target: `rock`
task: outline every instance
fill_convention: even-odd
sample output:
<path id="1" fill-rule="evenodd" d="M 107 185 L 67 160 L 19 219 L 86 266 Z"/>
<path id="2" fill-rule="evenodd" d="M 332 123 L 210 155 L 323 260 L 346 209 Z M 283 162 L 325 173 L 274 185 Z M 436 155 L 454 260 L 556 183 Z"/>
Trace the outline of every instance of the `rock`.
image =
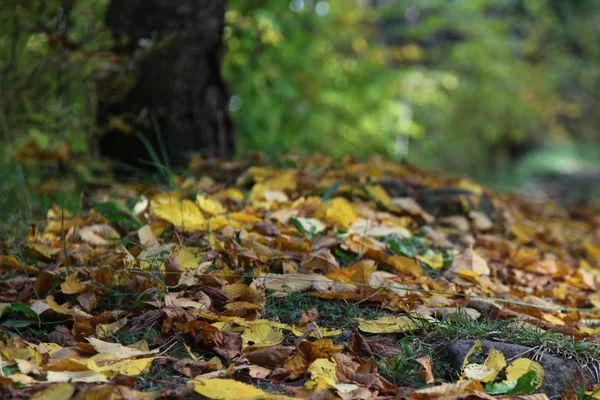
<path id="1" fill-rule="evenodd" d="M 545 394 L 551 399 L 560 399 L 564 391 L 570 388 L 577 371 L 577 366 L 575 362 L 571 360 L 566 360 L 556 356 L 543 353 L 540 357 L 535 359 L 544 369 L 544 379 L 542 385 L 538 391 Z M 492 348 L 502 352 L 510 364 L 510 359 L 516 359 L 522 357 L 531 358 L 533 359 L 537 349 L 532 347 L 515 344 L 482 340 L 481 343 L 485 355 Z M 464 359 L 467 353 L 477 341 L 473 340 L 457 340 L 450 345 L 448 349 L 448 353 L 454 367 L 460 371 Z"/>

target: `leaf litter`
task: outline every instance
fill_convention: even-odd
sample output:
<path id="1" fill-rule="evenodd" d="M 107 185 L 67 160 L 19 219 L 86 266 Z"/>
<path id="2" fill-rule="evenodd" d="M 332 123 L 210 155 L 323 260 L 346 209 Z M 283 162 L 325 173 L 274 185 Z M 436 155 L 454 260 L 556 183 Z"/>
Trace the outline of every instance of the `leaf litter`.
<path id="1" fill-rule="evenodd" d="M 347 399 L 408 397 L 412 399 L 473 398 L 544 398 L 544 394 L 531 394 L 543 383 L 544 369 L 532 359 L 506 360 L 502 353 L 492 349 L 483 363 L 464 361 L 463 368 L 450 383 L 434 373 L 436 360 L 426 355 L 416 358 L 410 385 L 396 385 L 381 369 L 383 364 L 397 368 L 397 374 L 408 374 L 401 367 L 410 356 L 399 340 L 418 331 L 422 335 L 457 318 L 519 321 L 546 331 L 559 331 L 573 341 L 598 342 L 600 314 L 600 214 L 585 209 L 565 210 L 550 202 L 495 193 L 466 178 L 430 173 L 375 157 L 363 164 L 348 158 L 339 163 L 318 156 L 296 162 L 296 168 L 281 168 L 237 162 L 201 161 L 174 182 L 176 190 L 165 191 L 158 187 L 119 184 L 94 190 L 90 209 L 67 210 L 55 204 L 45 220 L 31 226 L 28 235 L 3 241 L 1 256 L 0 391 L 4 397 L 137 399 L 200 396 L 225 399 L 326 397 Z M 324 303 L 341 305 L 355 313 L 324 327 L 328 314 L 313 307 L 289 310 L 291 318 L 278 318 L 277 301 L 304 295 Z M 121 224 L 103 213 L 111 209 L 124 210 Z M 369 317 L 359 310 L 379 310 Z M 118 206 L 104 206 L 111 197 Z M 475 310 L 473 300 L 486 305 Z"/>

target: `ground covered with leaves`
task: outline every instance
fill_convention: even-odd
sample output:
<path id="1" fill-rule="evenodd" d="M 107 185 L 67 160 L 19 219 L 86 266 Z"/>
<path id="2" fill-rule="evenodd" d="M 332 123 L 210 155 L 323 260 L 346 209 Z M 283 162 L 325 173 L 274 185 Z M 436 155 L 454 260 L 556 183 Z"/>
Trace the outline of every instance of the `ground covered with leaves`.
<path id="1" fill-rule="evenodd" d="M 3 398 L 34 396 L 41 399 L 264 398 L 366 399 L 383 398 L 439 399 L 444 398 L 543 398 L 544 372 L 535 355 L 544 352 L 577 362 L 578 373 L 564 395 L 574 400 L 594 396 L 600 334 L 600 215 L 585 209 L 566 210 L 544 200 L 495 194 L 468 179 L 429 173 L 375 157 L 362 164 L 349 159 L 338 163 L 319 157 L 302 160 L 291 158 L 277 168 L 256 162 L 194 161 L 184 176 L 169 176 L 166 185 L 116 184 L 87 191 L 76 207 L 57 204 L 48 211 L 46 219 L 32 224 L 25 238 L 9 226 L 1 248 L 0 392 Z M 535 352 L 512 358 L 495 349 L 484 351 L 477 340 L 458 366 L 447 354 L 448 345 L 460 339 L 492 340 L 530 346 Z"/>

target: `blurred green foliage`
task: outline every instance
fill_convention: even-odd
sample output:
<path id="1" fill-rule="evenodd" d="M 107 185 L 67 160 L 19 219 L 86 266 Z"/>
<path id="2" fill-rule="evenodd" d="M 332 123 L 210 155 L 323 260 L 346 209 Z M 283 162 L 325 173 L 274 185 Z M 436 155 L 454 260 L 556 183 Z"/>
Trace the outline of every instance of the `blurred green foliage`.
<path id="1" fill-rule="evenodd" d="M 538 147 L 549 140 L 555 143 L 598 141 L 600 82 L 600 1 L 588 0 L 267 0 L 256 1 L 230 0 L 226 18 L 223 70 L 232 96 L 228 105 L 237 125 L 239 153 L 257 149 L 274 156 L 290 151 L 305 153 L 319 152 L 339 157 L 350 155 L 362 157 L 377 152 L 394 159 L 405 159 L 419 166 L 485 176 L 499 173 L 521 156 L 520 146 Z M 5 146 L 0 151 L 3 158 L 59 152 L 65 142 L 76 152 L 89 153 L 93 135 L 97 134 L 95 104 L 102 88 L 97 83 L 95 71 L 110 69 L 112 39 L 102 23 L 107 0 L 3 0 L 0 18 L 0 94 L 0 139 Z"/>
<path id="2" fill-rule="evenodd" d="M 523 147 L 537 148 L 548 142 L 593 141 L 597 137 L 600 72 L 597 41 L 600 33 L 600 2 L 580 0 L 472 0 L 450 1 L 442 0 L 350 2 L 346 0 L 316 1 L 303 0 L 251 2 L 232 0 L 227 17 L 225 72 L 234 98 L 230 105 L 238 125 L 241 149 L 259 149 L 275 154 L 283 150 L 318 151 L 336 156 L 369 154 L 375 151 L 425 167 L 452 170 L 482 177 L 500 174 L 520 157 Z"/>
<path id="3" fill-rule="evenodd" d="M 238 125 L 240 150 L 259 149 L 274 155 L 286 151 L 312 152 L 317 151 L 338 156 L 349 154 L 363 156 L 375 151 L 391 155 L 397 124 L 398 91 L 396 75 L 387 65 L 384 44 L 376 42 L 374 33 L 375 10 L 358 6 L 346 0 L 313 3 L 309 8 L 308 2 L 272 0 L 257 2 L 231 0 L 226 17 L 227 27 L 225 33 L 226 53 L 224 63 L 224 72 L 233 97 L 230 108 Z"/>
<path id="4" fill-rule="evenodd" d="M 16 0 L 2 0 L 0 15 L 0 29 L 3 33 L 0 37 L 0 128 L 5 147 L 1 153 L 3 157 L 15 156 L 15 151 L 30 141 L 36 142 L 34 147 L 47 151 L 56 150 L 65 142 L 76 152 L 87 152 L 91 137 L 95 130 L 94 110 L 95 106 L 95 86 L 89 75 L 104 60 L 111 45 L 110 33 L 103 28 L 103 11 L 106 1 Z M 67 19 L 67 13 L 75 17 Z"/>

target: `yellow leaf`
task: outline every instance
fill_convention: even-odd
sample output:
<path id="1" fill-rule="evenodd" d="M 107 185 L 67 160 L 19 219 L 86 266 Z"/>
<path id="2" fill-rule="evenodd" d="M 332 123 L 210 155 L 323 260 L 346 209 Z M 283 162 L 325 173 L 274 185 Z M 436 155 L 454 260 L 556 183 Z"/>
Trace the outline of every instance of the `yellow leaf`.
<path id="1" fill-rule="evenodd" d="M 449 398 L 463 398 L 465 394 L 472 394 L 476 392 L 484 393 L 484 389 L 480 382 L 473 381 L 463 381 L 465 382 L 451 383 L 447 383 L 437 386 L 416 390 L 409 395 L 412 400 L 429 400 Z M 477 395 L 476 398 L 480 398 Z"/>
<path id="2" fill-rule="evenodd" d="M 258 324 L 253 324 L 247 327 L 242 335 L 242 337 L 244 348 L 247 346 L 251 346 L 254 348 L 269 347 L 277 345 L 281 343 L 283 339 L 283 334 L 281 330 L 273 327 L 271 321 L 265 321 L 264 323 Z"/>
<path id="3" fill-rule="evenodd" d="M 365 188 L 366 192 L 374 199 L 385 206 L 389 206 L 391 202 L 391 199 L 387 192 L 379 185 L 366 185 Z"/>
<path id="4" fill-rule="evenodd" d="M 137 255 L 137 260 L 141 269 L 154 269 L 159 268 L 164 270 L 164 261 L 171 253 L 173 249 L 174 245 L 172 244 L 167 244 L 165 245 L 157 246 L 146 249 Z"/>
<path id="5" fill-rule="evenodd" d="M 542 366 L 538 363 L 534 361 L 527 358 L 519 358 L 511 363 L 506 369 L 506 380 L 518 380 L 522 376 L 530 371 L 536 371 L 536 388 L 539 388 L 542 384 L 544 376 L 544 370 Z"/>
<path id="6" fill-rule="evenodd" d="M 358 218 L 350 202 L 344 198 L 340 197 L 336 197 L 320 204 L 315 211 L 314 217 L 331 225 L 336 225 L 343 230 L 347 230 Z"/>
<path id="7" fill-rule="evenodd" d="M 494 380 L 498 374 L 506 365 L 505 357 L 503 353 L 495 349 L 491 349 L 484 363 L 485 364 L 467 364 L 470 356 L 475 352 L 481 350 L 481 345 L 479 341 L 468 351 L 463 362 L 462 375 L 461 380 L 474 380 L 480 382 L 489 382 Z"/>
<path id="8" fill-rule="evenodd" d="M 115 243 L 114 240 L 120 237 L 118 232 L 112 227 L 108 225 L 102 224 L 94 224 L 96 225 L 85 226 L 79 229 L 78 234 L 82 241 L 92 246 L 97 247 L 104 247 L 108 246 L 112 243 Z"/>
<path id="9" fill-rule="evenodd" d="M 468 361 L 472 354 L 478 351 L 481 351 L 482 347 L 480 341 L 476 341 L 469 351 L 467 352 L 463 361 L 462 368 L 463 370 L 469 363 Z"/>
<path id="10" fill-rule="evenodd" d="M 263 193 L 264 199 L 269 203 L 284 203 L 289 201 L 289 197 L 283 191 L 279 190 L 265 190 Z"/>
<path id="11" fill-rule="evenodd" d="M 87 319 L 91 319 L 94 317 L 77 308 L 78 307 L 69 308 L 69 303 L 67 303 L 60 305 L 55 301 L 54 296 L 51 295 L 46 297 L 46 302 L 54 312 L 58 314 L 67 315 L 71 315 L 76 316 Z"/>
<path id="12" fill-rule="evenodd" d="M 236 221 L 243 224 L 250 224 L 255 223 L 262 222 L 262 219 L 254 215 L 248 213 L 240 212 L 233 212 L 227 215 L 232 220 Z"/>
<path id="13" fill-rule="evenodd" d="M 97 352 L 103 354 L 110 354 L 114 356 L 112 359 L 117 360 L 129 358 L 142 355 L 153 354 L 158 352 L 158 350 L 147 351 L 143 351 L 122 345 L 117 343 L 113 343 L 107 342 L 91 337 L 87 339 Z"/>
<path id="14" fill-rule="evenodd" d="M 204 231 L 206 228 L 206 221 L 198 206 L 190 200 L 186 199 L 180 199 L 175 193 L 169 194 L 160 194 L 154 197 L 150 203 L 152 216 L 163 219 L 173 224 L 176 228 L 186 232 L 191 232 Z"/>
<path id="15" fill-rule="evenodd" d="M 56 255 L 62 251 L 64 250 L 60 248 L 51 247 L 46 245 L 36 243 L 31 246 L 31 247 L 40 255 L 47 259 L 53 259 Z"/>
<path id="16" fill-rule="evenodd" d="M 16 257 L 9 255 L 0 255 L 0 268 L 13 269 L 22 269 L 21 263 L 20 263 Z"/>
<path id="17" fill-rule="evenodd" d="M 70 399 L 75 391 L 75 387 L 70 383 L 56 383 L 40 391 L 35 393 L 31 398 L 33 400 L 53 400 Z"/>
<path id="18" fill-rule="evenodd" d="M 184 346 L 188 354 L 192 360 L 198 362 L 199 360 L 196 355 L 192 352 L 191 347 L 184 343 Z"/>
<path id="19" fill-rule="evenodd" d="M 230 188 L 223 190 L 214 194 L 213 197 L 217 199 L 231 199 L 236 201 L 240 201 L 244 200 L 244 194 L 239 190 L 235 188 Z"/>
<path id="20" fill-rule="evenodd" d="M 196 201 L 201 211 L 207 214 L 212 216 L 221 214 L 225 214 L 226 210 L 223 206 L 218 200 L 212 199 L 202 195 L 198 194 L 196 197 Z"/>
<path id="21" fill-rule="evenodd" d="M 595 399 L 600 400 L 600 384 L 596 384 L 593 389 L 594 390 L 586 391 L 585 394 L 589 396 L 590 396 Z"/>
<path id="22" fill-rule="evenodd" d="M 479 364 L 473 363 L 465 366 L 462 371 L 463 375 L 463 379 L 472 380 L 480 382 L 487 382 L 493 380 L 498 373 L 499 372 L 490 367 L 483 364 Z"/>
<path id="23" fill-rule="evenodd" d="M 66 372 L 62 372 L 48 371 L 47 376 L 47 381 L 52 382 L 108 382 L 106 375 L 93 371 L 84 371 Z"/>
<path id="24" fill-rule="evenodd" d="M 233 224 L 231 224 L 232 221 L 225 215 L 219 215 L 211 217 L 208 221 L 208 229 L 211 231 L 220 231 L 222 228 Z M 236 224 L 234 225 L 238 225 L 233 227 L 238 227 L 239 225 L 240 224 Z"/>
<path id="25" fill-rule="evenodd" d="M 270 394 L 251 385 L 230 379 L 206 378 L 196 378 L 187 382 L 193 384 L 195 392 L 212 399 L 232 400 L 267 399 L 290 399 L 289 397 L 278 395 Z"/>
<path id="26" fill-rule="evenodd" d="M 383 317 L 373 320 L 368 320 L 361 318 L 353 318 L 360 323 L 358 327 L 362 332 L 373 333 L 393 333 L 404 332 L 414 330 L 419 328 L 415 322 L 405 316 L 394 316 L 392 317 Z"/>
<path id="27" fill-rule="evenodd" d="M 96 335 L 101 338 L 105 338 L 117 332 L 124 327 L 127 323 L 127 318 L 123 318 L 112 323 L 106 324 L 100 324 L 96 325 Z"/>
<path id="28" fill-rule="evenodd" d="M 338 381 L 336 372 L 337 370 L 337 364 L 335 361 L 331 361 L 325 358 L 319 358 L 310 364 L 307 371 L 311 374 L 311 378 L 305 385 L 306 388 L 311 389 L 318 385 L 319 380 L 323 380 L 329 387 L 335 387 Z"/>
<path id="29" fill-rule="evenodd" d="M 64 294 L 77 294 L 85 292 L 88 288 L 88 286 L 80 282 L 77 277 L 79 273 L 75 272 L 66 277 L 64 282 L 61 285 L 61 289 Z"/>
<path id="30" fill-rule="evenodd" d="M 496 373 L 491 379 L 483 381 L 486 382 L 491 381 L 496 377 L 498 373 L 506 367 L 506 361 L 505 357 L 503 353 L 495 349 L 491 349 L 484 363 L 487 366 L 495 370 Z"/>
<path id="31" fill-rule="evenodd" d="M 343 331 L 340 329 L 335 329 L 323 327 L 318 327 L 312 336 L 323 337 L 323 338 L 328 337 L 340 335 Z M 307 334 L 307 332 L 310 333 L 313 331 L 310 326 L 300 327 L 293 325 L 287 325 L 282 327 L 282 329 L 291 331 L 295 335 L 299 337 Z"/>
<path id="32" fill-rule="evenodd" d="M 589 259 L 594 260 L 600 260 L 600 245 L 598 245 L 594 244 L 591 238 L 586 238 L 583 243 L 583 246 L 586 251 L 589 258 Z"/>
<path id="33" fill-rule="evenodd" d="M 433 269 L 438 270 L 440 270 L 443 266 L 443 257 L 441 253 L 435 253 L 437 254 L 433 254 L 422 256 L 416 256 L 417 259 L 422 262 L 426 264 Z"/>
<path id="34" fill-rule="evenodd" d="M 159 245 L 158 240 L 152 231 L 150 225 L 145 225 L 138 230 L 138 236 L 140 240 L 140 244 L 145 247 L 148 248 L 154 247 Z"/>
<path id="35" fill-rule="evenodd" d="M 268 290 L 287 292 L 299 292 L 307 290 L 313 287 L 313 283 L 317 283 L 322 280 L 327 280 L 323 275 L 315 274 L 302 274 L 298 273 L 292 274 L 281 274 L 267 273 L 256 279 L 257 284 L 264 287 Z"/>
<path id="36" fill-rule="evenodd" d="M 553 324 L 563 326 L 565 325 L 565 322 L 563 320 L 556 316 L 552 314 L 548 313 L 543 313 L 542 316 L 543 319 Z"/>
<path id="37" fill-rule="evenodd" d="M 587 297 L 590 302 L 594 307 L 599 308 L 600 308 L 600 294 L 596 293 L 592 293 Z"/>
<path id="38" fill-rule="evenodd" d="M 466 269 L 463 269 L 455 273 L 459 276 L 459 277 L 467 281 L 475 283 L 479 283 L 480 278 L 481 278 L 480 274 L 475 271 L 470 270 Z"/>
<path id="39" fill-rule="evenodd" d="M 424 273 L 421 267 L 414 259 L 410 258 L 400 255 L 390 255 L 384 254 L 381 261 L 390 266 L 400 273 L 417 277 L 421 277 Z"/>
<path id="40" fill-rule="evenodd" d="M 177 258 L 181 267 L 185 270 L 195 270 L 197 269 L 204 254 L 199 248 L 189 247 L 180 247 L 173 251 L 177 254 Z"/>
<path id="41" fill-rule="evenodd" d="M 488 265 L 486 260 L 484 259 L 471 248 L 467 248 L 462 254 L 455 258 L 450 269 L 451 272 L 457 273 L 464 269 L 470 270 L 476 272 L 480 275 L 490 275 L 490 269 Z"/>
<path id="42" fill-rule="evenodd" d="M 553 291 L 554 293 L 554 297 L 558 300 L 562 301 L 566 299 L 567 296 L 568 286 L 567 284 L 561 284 L 556 287 L 555 287 Z M 592 304 L 596 307 L 599 307 L 600 305 L 600 297 L 597 306 L 592 300 Z"/>
<path id="43" fill-rule="evenodd" d="M 87 361 L 73 358 L 64 358 L 50 364 L 46 364 L 45 368 L 47 371 L 64 372 L 77 372 L 88 371 L 87 365 Z"/>
<path id="44" fill-rule="evenodd" d="M 325 230 L 326 229 L 326 225 L 318 219 L 314 218 L 307 218 L 299 217 L 295 219 L 300 223 L 300 224 L 305 231 L 308 232 L 319 233 Z"/>
<path id="45" fill-rule="evenodd" d="M 483 189 L 480 185 L 473 181 L 466 179 L 460 179 L 460 180 L 456 186 L 461 189 L 465 189 L 479 195 L 483 194 Z"/>
<path id="46" fill-rule="evenodd" d="M 106 372 L 111 372 L 114 374 L 118 374 L 130 376 L 137 376 L 144 372 L 150 365 L 155 358 L 153 357 L 124 360 L 113 363 L 109 363 L 102 366 L 96 364 L 96 360 L 93 356 L 88 362 L 88 367 L 93 371 L 101 373 Z"/>
<path id="47" fill-rule="evenodd" d="M 581 327 L 577 329 L 582 332 L 591 335 L 598 335 L 596 334 L 600 333 L 600 328 Z"/>

